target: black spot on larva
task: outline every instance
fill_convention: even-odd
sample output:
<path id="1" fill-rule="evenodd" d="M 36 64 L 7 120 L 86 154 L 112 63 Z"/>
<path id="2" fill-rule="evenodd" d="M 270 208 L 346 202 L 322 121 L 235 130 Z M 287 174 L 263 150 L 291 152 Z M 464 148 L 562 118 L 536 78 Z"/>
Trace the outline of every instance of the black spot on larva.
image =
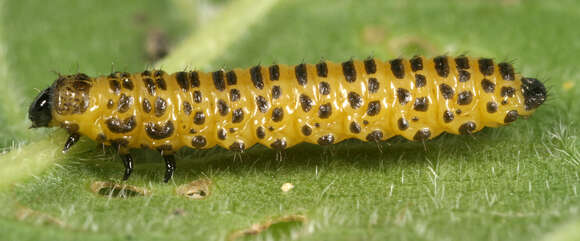
<path id="1" fill-rule="evenodd" d="M 331 134 L 327 134 L 329 135 L 325 135 L 319 138 L 317 141 L 319 145 L 326 145 L 333 144 L 335 139 L 333 135 Z"/>
<path id="2" fill-rule="evenodd" d="M 443 119 L 445 123 L 449 123 L 449 122 L 453 121 L 454 117 L 454 116 L 453 112 L 452 112 L 448 110 L 446 110 L 443 114 Z"/>
<path id="3" fill-rule="evenodd" d="M 119 76 L 118 77 L 119 72 L 115 72 L 111 73 L 107 76 L 110 78 L 118 78 Z"/>
<path id="4" fill-rule="evenodd" d="M 220 128 L 217 133 L 217 135 L 218 139 L 223 140 L 225 140 L 227 136 L 227 131 L 225 129 L 221 128 Z"/>
<path id="5" fill-rule="evenodd" d="M 430 135 L 431 137 L 431 132 L 429 128 L 423 128 L 419 130 L 418 130 L 414 136 L 413 139 L 416 141 L 423 141 L 429 139 Z"/>
<path id="6" fill-rule="evenodd" d="M 502 97 L 513 97 L 515 93 L 515 89 L 512 87 L 502 87 L 500 93 Z"/>
<path id="7" fill-rule="evenodd" d="M 466 122 L 459 127 L 459 133 L 463 135 L 465 135 L 472 134 L 473 132 L 476 128 L 476 124 L 474 122 L 470 121 Z"/>
<path id="8" fill-rule="evenodd" d="M 154 81 L 150 78 L 143 78 L 143 80 L 145 87 L 150 95 L 155 95 L 156 87 Z"/>
<path id="9" fill-rule="evenodd" d="M 317 75 L 320 77 L 327 77 L 328 73 L 328 70 L 326 62 L 325 63 L 324 61 L 317 64 L 316 63 Z"/>
<path id="10" fill-rule="evenodd" d="M 407 129 L 408 129 L 409 125 L 409 122 L 404 118 L 399 118 L 397 122 L 399 130 L 403 131 Z"/>
<path id="11" fill-rule="evenodd" d="M 519 115 L 518 114 L 517 110 L 510 110 L 506 115 L 504 119 L 504 123 L 508 123 L 516 121 Z"/>
<path id="12" fill-rule="evenodd" d="M 363 104 L 363 100 L 359 94 L 355 92 L 349 92 L 347 97 L 350 104 L 351 108 L 356 109 L 358 109 Z"/>
<path id="13" fill-rule="evenodd" d="M 397 96 L 398 100 L 401 105 L 404 105 L 410 101 L 412 97 L 411 96 L 410 92 L 407 90 L 402 88 L 398 88 L 397 91 Z"/>
<path id="14" fill-rule="evenodd" d="M 484 58 L 482 58 L 478 60 L 478 62 L 479 68 L 481 73 L 486 76 L 492 75 L 494 71 L 494 64 L 492 59 Z"/>
<path id="15" fill-rule="evenodd" d="M 158 96 L 154 104 L 154 108 L 155 116 L 159 117 L 163 115 L 164 114 L 166 109 L 167 109 L 167 103 L 163 98 L 159 97 Z"/>
<path id="16" fill-rule="evenodd" d="M 495 84 L 489 80 L 487 79 L 483 79 L 481 82 L 482 89 L 487 93 L 493 93 L 495 89 Z"/>
<path id="17" fill-rule="evenodd" d="M 146 113 L 150 113 L 152 109 L 152 107 L 150 101 L 148 99 L 144 99 L 142 103 L 142 107 L 143 109 Z"/>
<path id="18" fill-rule="evenodd" d="M 134 98 L 131 96 L 126 96 L 125 94 L 121 94 L 118 104 L 118 111 L 121 113 L 127 112 L 132 104 L 133 104 Z"/>
<path id="19" fill-rule="evenodd" d="M 422 57 L 416 56 L 417 57 L 413 57 L 410 61 L 411 68 L 413 72 L 419 71 L 423 69 L 423 64 Z"/>
<path id="20" fill-rule="evenodd" d="M 182 71 L 183 72 L 179 72 L 175 73 L 175 75 L 176 81 L 182 91 L 188 91 L 190 84 L 187 75 L 188 75 L 187 73 Z"/>
<path id="21" fill-rule="evenodd" d="M 296 66 L 295 67 L 295 76 L 299 85 L 303 86 L 307 84 L 307 72 L 306 65 L 303 63 Z"/>
<path id="22" fill-rule="evenodd" d="M 263 79 L 261 71 L 261 66 L 257 65 L 259 66 L 255 66 L 250 69 L 250 73 L 251 79 L 254 85 L 257 89 L 263 89 L 264 87 Z"/>
<path id="23" fill-rule="evenodd" d="M 508 101 L 506 100 L 502 100 L 501 103 L 503 105 L 507 105 Z"/>
<path id="24" fill-rule="evenodd" d="M 229 110 L 229 108 L 226 102 L 220 99 L 217 104 L 218 110 L 218 111 L 222 117 L 228 114 Z"/>
<path id="25" fill-rule="evenodd" d="M 272 119 L 274 122 L 278 122 L 282 120 L 283 118 L 284 112 L 282 108 L 278 107 L 276 107 L 272 112 Z"/>
<path id="26" fill-rule="evenodd" d="M 464 82 L 469 81 L 471 76 L 469 72 L 464 70 L 460 70 L 458 71 L 459 77 L 459 82 Z"/>
<path id="27" fill-rule="evenodd" d="M 421 74 L 416 74 L 415 77 L 415 84 L 417 88 L 419 88 L 424 87 L 427 83 L 425 76 Z"/>
<path id="28" fill-rule="evenodd" d="M 357 134 L 361 132 L 361 126 L 357 123 L 353 121 L 350 125 L 349 128 L 351 132 Z"/>
<path id="29" fill-rule="evenodd" d="M 351 60 L 347 61 L 342 63 L 342 68 L 343 74 L 347 82 L 351 83 L 352 82 L 356 81 L 356 77 L 357 77 L 355 66 L 353 61 Z"/>
<path id="30" fill-rule="evenodd" d="M 454 112 L 458 115 L 460 115 L 462 113 L 461 109 L 458 109 Z"/>
<path id="31" fill-rule="evenodd" d="M 229 150 L 234 151 L 241 152 L 245 150 L 245 144 L 241 141 L 236 141 L 229 146 Z"/>
<path id="32" fill-rule="evenodd" d="M 172 121 L 168 121 L 163 125 L 149 122 L 145 124 L 145 129 L 148 136 L 153 139 L 157 140 L 166 138 L 171 136 L 172 135 L 174 130 L 174 126 Z"/>
<path id="33" fill-rule="evenodd" d="M 203 102 L 202 101 L 202 96 L 201 92 L 196 90 L 196 91 L 193 92 L 194 98 L 193 97 L 194 102 L 199 103 Z"/>
<path id="34" fill-rule="evenodd" d="M 272 92 L 271 94 L 273 99 L 277 99 L 279 98 L 281 94 L 281 90 L 280 86 L 276 85 L 272 87 Z"/>
<path id="35" fill-rule="evenodd" d="M 183 110 L 186 115 L 190 115 L 192 111 L 192 107 L 190 103 L 188 101 L 184 101 L 183 104 Z"/>
<path id="36" fill-rule="evenodd" d="M 225 81 L 224 78 L 224 72 L 223 70 L 219 70 L 212 73 L 212 77 L 215 88 L 219 91 L 224 91 L 226 87 Z"/>
<path id="37" fill-rule="evenodd" d="M 412 117 L 412 119 L 413 122 L 418 122 L 419 120 L 420 119 L 416 116 Z"/>
<path id="38" fill-rule="evenodd" d="M 439 89 L 444 99 L 449 99 L 453 98 L 454 92 L 453 88 L 450 86 L 446 84 L 441 84 L 439 87 Z"/>
<path id="39" fill-rule="evenodd" d="M 302 125 L 301 131 L 304 136 L 310 136 L 312 132 L 312 128 L 310 126 L 306 125 L 304 125 L 303 127 Z"/>
<path id="40" fill-rule="evenodd" d="M 256 131 L 256 135 L 259 139 L 263 139 L 265 136 L 266 135 L 264 127 L 261 126 L 257 128 Z"/>
<path id="41" fill-rule="evenodd" d="M 233 102 L 238 101 L 240 99 L 241 95 L 240 91 L 239 90 L 234 88 L 235 89 L 230 89 L 230 101 Z"/>
<path id="42" fill-rule="evenodd" d="M 414 110 L 418 111 L 423 112 L 427 111 L 429 106 L 429 101 L 427 97 L 420 97 L 415 99 L 414 108 Z"/>
<path id="43" fill-rule="evenodd" d="M 271 125 L 268 129 L 270 131 L 274 131 L 274 129 Z"/>
<path id="44" fill-rule="evenodd" d="M 106 141 L 107 139 L 107 138 L 104 133 L 99 133 L 96 138 L 96 140 L 98 143 L 102 143 Z"/>
<path id="45" fill-rule="evenodd" d="M 234 123 L 238 123 L 242 121 L 244 116 L 244 113 L 242 108 L 237 108 L 239 109 L 235 109 L 232 114 L 232 122 Z"/>
<path id="46" fill-rule="evenodd" d="M 86 92 L 87 91 L 91 88 L 91 84 L 88 83 L 90 82 L 85 81 L 81 81 L 75 80 L 72 85 L 75 90 L 80 91 Z M 134 86 L 131 86 L 131 90 L 132 88 Z M 132 85 L 132 82 L 131 83 Z"/>
<path id="47" fill-rule="evenodd" d="M 496 102 L 491 101 L 489 102 L 488 102 L 486 106 L 487 108 L 487 112 L 489 113 L 493 113 L 497 112 L 498 108 L 498 106 Z"/>
<path id="48" fill-rule="evenodd" d="M 230 133 L 234 133 L 239 129 L 237 128 L 230 128 L 229 131 Z"/>
<path id="49" fill-rule="evenodd" d="M 363 123 L 365 126 L 369 124 L 369 121 L 365 120 L 363 120 Z"/>
<path id="50" fill-rule="evenodd" d="M 400 59 L 394 59 L 390 61 L 391 70 L 394 76 L 399 79 L 403 79 L 405 75 L 405 71 L 403 63 L 403 60 L 399 58 Z"/>
<path id="51" fill-rule="evenodd" d="M 330 84 L 326 82 L 325 83 L 324 81 L 319 83 L 319 93 L 323 95 L 328 95 L 330 92 Z"/>
<path id="52" fill-rule="evenodd" d="M 377 142 L 382 140 L 383 136 L 383 132 L 379 130 L 374 130 L 376 131 L 373 131 L 366 136 L 366 140 L 370 142 Z"/>
<path id="53" fill-rule="evenodd" d="M 122 79 L 122 84 L 123 88 L 127 89 L 128 90 L 133 90 L 134 86 L 134 85 L 131 79 L 126 77 Z"/>
<path id="54" fill-rule="evenodd" d="M 448 58 L 445 56 L 438 56 L 433 59 L 435 66 L 436 71 L 440 77 L 446 78 L 448 76 L 449 72 Z"/>
<path id="55" fill-rule="evenodd" d="M 376 73 L 376 64 L 374 59 L 373 58 L 369 58 L 364 61 L 365 70 L 367 74 L 372 74 Z"/>
<path id="56" fill-rule="evenodd" d="M 375 78 L 373 77 L 368 79 L 368 89 L 369 93 L 374 93 L 378 92 L 379 88 L 380 88 L 380 84 L 378 80 Z"/>
<path id="57" fill-rule="evenodd" d="M 319 118 L 324 119 L 325 119 L 331 116 L 332 112 L 332 107 L 331 103 L 328 103 L 321 105 L 319 108 L 318 114 Z"/>
<path id="58" fill-rule="evenodd" d="M 192 138 L 192 146 L 195 148 L 200 148 L 204 147 L 207 143 L 206 138 L 203 136 L 194 136 L 196 137 Z"/>
<path id="59" fill-rule="evenodd" d="M 194 118 L 194 123 L 198 125 L 200 125 L 204 124 L 205 120 L 205 116 L 204 112 L 200 111 L 199 111 L 195 113 Z"/>
<path id="60" fill-rule="evenodd" d="M 141 75 L 142 76 L 151 76 L 151 72 L 148 70 L 146 70 L 142 72 Z"/>
<path id="61" fill-rule="evenodd" d="M 508 63 L 503 62 L 498 65 L 499 69 L 501 75 L 504 80 L 508 80 L 512 81 L 515 79 L 515 75 L 513 66 L 512 65 Z"/>
<path id="62" fill-rule="evenodd" d="M 286 149 L 287 145 L 287 143 L 285 139 L 277 139 L 277 140 L 273 142 L 270 146 L 272 149 L 278 150 L 282 150 Z"/>
<path id="63" fill-rule="evenodd" d="M 191 134 L 195 134 L 198 132 L 194 129 L 190 129 L 189 133 Z"/>
<path id="64" fill-rule="evenodd" d="M 270 106 L 268 102 L 265 97 L 264 97 L 260 95 L 255 98 L 256 99 L 256 103 L 260 112 L 265 113 L 268 111 Z"/>
<path id="65" fill-rule="evenodd" d="M 154 77 L 160 77 L 164 75 L 165 73 L 165 72 L 161 70 L 158 70 L 154 72 Z"/>
<path id="66" fill-rule="evenodd" d="M 190 74 L 191 84 L 191 88 L 195 88 L 200 86 L 200 84 L 199 73 L 196 71 L 192 71 Z"/>
<path id="67" fill-rule="evenodd" d="M 457 103 L 460 105 L 467 105 L 471 103 L 473 99 L 473 93 L 470 91 L 464 91 L 458 94 Z"/>
<path id="68" fill-rule="evenodd" d="M 455 57 L 456 68 L 459 69 L 469 69 L 470 67 L 468 58 L 464 56 L 460 56 L 456 58 Z"/>
<path id="69" fill-rule="evenodd" d="M 312 104 L 312 99 L 308 96 L 304 94 L 300 95 L 300 100 L 301 106 L 304 112 L 309 112 L 311 110 L 313 103 Z"/>
<path id="70" fill-rule="evenodd" d="M 237 76 L 235 72 L 236 71 L 231 70 L 226 73 L 227 84 L 230 85 L 236 85 L 237 83 Z"/>
<path id="71" fill-rule="evenodd" d="M 109 81 L 109 86 L 111 90 L 115 93 L 119 93 L 120 91 L 121 85 L 117 79 L 112 79 L 110 80 Z"/>
<path id="72" fill-rule="evenodd" d="M 374 116 L 377 115 L 380 111 L 381 110 L 381 106 L 379 101 L 373 101 L 368 104 L 367 114 L 370 116 Z"/>
<path id="73" fill-rule="evenodd" d="M 279 80 L 280 73 L 279 70 L 279 66 L 277 65 L 273 65 L 269 67 L 269 72 L 270 80 L 274 81 Z"/>
<path id="74" fill-rule="evenodd" d="M 107 103 L 107 107 L 108 109 L 112 109 L 114 106 L 114 101 L 111 99 L 109 99 Z"/>
<path id="75" fill-rule="evenodd" d="M 167 86 L 165 80 L 162 78 L 158 78 L 157 80 L 156 78 L 156 83 L 157 87 L 161 90 L 166 90 L 167 88 Z"/>

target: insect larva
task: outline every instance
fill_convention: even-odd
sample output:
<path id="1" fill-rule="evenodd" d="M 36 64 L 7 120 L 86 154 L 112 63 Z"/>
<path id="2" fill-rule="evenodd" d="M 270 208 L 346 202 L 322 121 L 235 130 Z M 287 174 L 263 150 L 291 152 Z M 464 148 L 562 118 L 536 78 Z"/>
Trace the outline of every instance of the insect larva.
<path id="1" fill-rule="evenodd" d="M 546 89 L 539 80 L 518 75 L 509 63 L 495 64 L 492 59 L 482 58 L 440 56 L 430 59 L 418 56 L 410 59 L 395 59 L 385 62 L 372 58 L 361 61 L 348 60 L 340 64 L 326 61 L 315 64 L 257 66 L 246 69 L 220 70 L 209 73 L 194 71 L 169 74 L 159 70 L 131 74 L 119 73 L 92 78 L 84 74 L 60 76 L 52 86 L 41 92 L 31 105 L 28 115 L 34 127 L 61 126 L 71 134 L 65 145 L 65 152 L 83 135 L 103 144 L 117 146 L 125 166 L 125 181 L 132 172 L 133 162 L 128 150 L 132 148 L 152 148 L 160 151 L 166 162 L 165 182 L 172 178 L 175 162 L 172 154 L 183 146 L 201 149 L 218 145 L 234 151 L 242 151 L 258 143 L 274 149 L 281 150 L 302 142 L 328 145 L 350 138 L 376 142 L 398 135 L 410 140 L 421 141 L 433 138 L 444 132 L 456 134 L 471 134 L 485 127 L 495 127 L 515 121 L 519 116 L 528 116 L 546 100 Z"/>

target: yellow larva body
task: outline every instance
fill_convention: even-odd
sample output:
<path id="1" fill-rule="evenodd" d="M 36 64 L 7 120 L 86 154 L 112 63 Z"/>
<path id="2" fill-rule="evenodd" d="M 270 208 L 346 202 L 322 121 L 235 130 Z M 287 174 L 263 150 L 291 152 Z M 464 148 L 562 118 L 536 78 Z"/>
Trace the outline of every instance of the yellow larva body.
<path id="1" fill-rule="evenodd" d="M 364 61 L 351 61 L 341 64 L 326 62 L 327 76 L 318 73 L 317 65 L 305 64 L 306 76 L 300 76 L 300 66 L 276 65 L 279 70 L 278 80 L 271 80 L 274 69 L 267 67 L 259 67 L 261 82 L 256 85 L 252 80 L 250 69 L 234 69 L 236 84 L 228 83 L 227 72 L 219 71 L 210 73 L 198 72 L 199 86 L 192 85 L 192 72 L 185 73 L 189 87 L 181 87 L 174 73 L 170 75 L 160 71 L 127 75 L 116 74 L 87 80 L 90 84 L 88 109 L 83 113 L 61 115 L 55 109 L 54 120 L 65 125 L 77 124 L 79 133 L 106 144 L 119 143 L 128 148 L 148 147 L 171 152 L 185 146 L 196 148 L 208 148 L 218 145 L 231 149 L 243 149 L 258 143 L 269 147 L 284 148 L 303 142 L 329 144 L 352 138 L 363 140 L 383 140 L 393 136 L 400 135 L 410 140 L 430 139 L 444 132 L 459 134 L 462 125 L 472 122 L 476 128 L 470 127 L 469 133 L 475 132 L 486 126 L 493 127 L 504 124 L 509 111 L 516 111 L 520 115 L 530 115 L 524 106 L 524 98 L 521 91 L 514 91 L 512 96 L 502 96 L 502 88 L 521 89 L 521 76 L 515 75 L 513 80 L 504 80 L 495 64 L 491 67 L 495 69 L 489 77 L 483 75 L 477 58 L 467 58 L 469 66 L 469 80 L 461 82 L 456 64 L 453 58 L 447 58 L 448 73 L 446 78 L 439 75 L 432 59 L 422 59 L 422 70 L 412 71 L 411 62 L 402 60 L 403 78 L 396 77 L 391 65 L 396 64 L 373 59 L 376 71 L 366 71 Z M 495 86 L 493 92 L 485 92 L 481 83 L 485 78 Z M 445 99 L 441 83 L 449 86 L 453 93 L 451 98 Z M 353 65 L 355 74 L 349 77 L 342 66 Z M 460 103 L 460 93 L 470 93 L 470 99 Z M 495 103 L 497 110 L 491 114 L 488 110 L 488 103 Z M 417 83 L 416 75 L 423 75 L 426 83 Z M 128 126 L 127 130 L 115 131 L 115 125 Z M 447 122 L 444 117 L 445 113 L 453 115 L 453 119 Z M 262 106 L 260 101 L 262 96 L 266 103 Z M 159 136 L 150 135 L 157 130 Z M 417 134 L 426 129 L 429 133 Z"/>
<path id="2" fill-rule="evenodd" d="M 399 135 L 411 140 L 428 140 L 444 132 L 456 134 L 470 134 L 486 127 L 496 127 L 516 120 L 518 116 L 529 116 L 545 99 L 545 88 L 538 81 L 515 74 L 511 65 L 506 63 L 495 64 L 491 59 L 480 58 L 439 56 L 434 58 L 415 57 L 411 59 L 396 59 L 386 62 L 376 59 L 335 63 L 328 61 L 315 64 L 257 66 L 246 69 L 221 70 L 209 73 L 194 71 L 169 74 L 162 71 L 148 71 L 133 74 L 119 73 L 93 78 L 80 74 L 59 78 L 51 88 L 52 118 L 50 125 L 58 125 L 107 145 L 116 145 L 125 153 L 132 148 L 153 148 L 169 154 L 183 147 L 208 148 L 218 145 L 231 150 L 241 151 L 257 143 L 276 149 L 283 149 L 304 142 L 326 145 L 352 138 L 368 141 L 381 141 Z"/>

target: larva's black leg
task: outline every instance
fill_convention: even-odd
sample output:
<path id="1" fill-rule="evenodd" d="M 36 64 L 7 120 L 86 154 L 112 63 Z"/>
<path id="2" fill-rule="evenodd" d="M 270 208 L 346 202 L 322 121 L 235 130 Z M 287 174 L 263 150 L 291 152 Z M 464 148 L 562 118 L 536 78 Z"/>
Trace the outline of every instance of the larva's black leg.
<path id="1" fill-rule="evenodd" d="M 62 151 L 64 153 L 66 153 L 73 145 L 77 143 L 80 138 L 80 134 L 76 133 L 74 133 L 70 135 L 67 140 Z"/>
<path id="2" fill-rule="evenodd" d="M 129 154 L 121 154 L 120 156 L 123 162 L 125 168 L 123 177 L 123 181 L 127 181 L 130 176 L 132 172 L 133 168 L 133 159 L 131 155 Z"/>
<path id="3" fill-rule="evenodd" d="M 175 159 L 173 155 L 164 155 L 163 157 L 165 161 L 166 169 L 165 177 L 164 178 L 164 182 L 166 182 L 166 183 L 172 178 L 174 171 L 176 167 Z"/>

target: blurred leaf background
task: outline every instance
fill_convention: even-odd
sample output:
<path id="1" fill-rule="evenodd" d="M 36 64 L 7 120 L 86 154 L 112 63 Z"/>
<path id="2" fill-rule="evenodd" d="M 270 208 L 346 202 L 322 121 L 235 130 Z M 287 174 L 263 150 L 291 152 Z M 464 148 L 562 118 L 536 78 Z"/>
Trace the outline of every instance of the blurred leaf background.
<path id="1" fill-rule="evenodd" d="M 364 240 L 578 240 L 580 200 L 578 196 L 580 156 L 577 140 L 580 108 L 577 102 L 580 73 L 578 69 L 580 5 L 577 1 L 494 0 L 490 1 L 389 1 L 307 0 L 135 1 L 0 1 L 0 173 L 0 239 L 5 240 L 92 240 L 103 239 L 126 240 L 232 240 L 242 230 L 283 217 L 302 216 L 301 221 L 273 225 L 266 231 L 239 239 Z M 123 167 L 114 153 L 95 150 L 93 141 L 84 140 L 65 156 L 59 152 L 66 136 L 60 130 L 28 130 L 27 107 L 39 90 L 51 84 L 59 73 L 83 72 L 93 76 L 107 74 L 113 70 L 135 72 L 154 66 L 168 70 L 197 69 L 208 71 L 220 68 L 247 67 L 258 64 L 316 62 L 322 59 L 336 61 L 373 56 L 385 59 L 423 54 L 428 56 L 465 54 L 511 61 L 522 74 L 543 79 L 551 90 L 548 102 L 532 117 L 499 129 L 486 129 L 472 137 L 444 135 L 423 145 L 395 138 L 382 144 L 382 152 L 373 144 L 351 141 L 328 148 L 304 144 L 284 152 L 284 161 L 278 161 L 276 153 L 263 147 L 253 148 L 235 160 L 232 153 L 218 148 L 204 151 L 183 150 L 178 156 L 178 168 L 172 183 L 162 184 L 163 165 L 160 157 L 153 151 L 136 151 L 136 169 L 129 183 L 152 190 L 152 195 L 117 198 L 91 193 L 90 185 L 95 181 L 119 180 Z M 175 194 L 177 186 L 199 179 L 211 180 L 211 192 L 202 200 L 191 200 Z M 286 194 L 279 189 L 287 181 L 296 187 Z M 156 62 L 166 51 L 168 55 Z"/>

